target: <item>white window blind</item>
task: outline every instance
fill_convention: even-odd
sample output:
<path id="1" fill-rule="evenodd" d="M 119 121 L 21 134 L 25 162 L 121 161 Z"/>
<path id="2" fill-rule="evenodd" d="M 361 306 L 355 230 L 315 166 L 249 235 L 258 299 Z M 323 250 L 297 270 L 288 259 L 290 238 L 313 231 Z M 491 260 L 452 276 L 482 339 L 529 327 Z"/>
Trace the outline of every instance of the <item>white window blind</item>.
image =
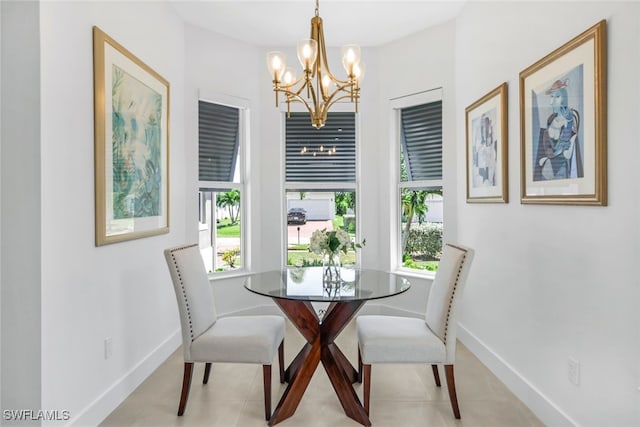
<path id="1" fill-rule="evenodd" d="M 442 101 L 437 101 L 401 109 L 401 137 L 402 149 L 405 154 L 405 161 L 408 181 L 431 180 L 442 180 Z"/>
<path id="2" fill-rule="evenodd" d="M 233 182 L 238 157 L 239 141 L 239 109 L 203 101 L 199 101 L 199 181 L 220 182 Z M 215 190 L 214 188 L 201 188 L 200 191 Z"/>
<path id="3" fill-rule="evenodd" d="M 327 121 L 324 127 L 317 129 L 311 126 L 308 113 L 291 113 L 291 117 L 286 119 L 286 182 L 315 183 L 343 182 L 356 183 L 356 156 L 355 113 L 336 112 L 329 113 Z"/>

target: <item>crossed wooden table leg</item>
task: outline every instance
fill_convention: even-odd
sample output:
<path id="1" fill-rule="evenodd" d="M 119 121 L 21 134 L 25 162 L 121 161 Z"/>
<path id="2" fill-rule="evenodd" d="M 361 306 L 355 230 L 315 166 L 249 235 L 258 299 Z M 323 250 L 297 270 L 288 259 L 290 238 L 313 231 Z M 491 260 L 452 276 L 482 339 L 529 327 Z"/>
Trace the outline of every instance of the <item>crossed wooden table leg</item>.
<path id="1" fill-rule="evenodd" d="M 357 379 L 357 371 L 334 342 L 336 338 L 366 301 L 337 301 L 330 304 L 322 320 L 319 320 L 310 302 L 305 301 L 274 298 L 275 303 L 279 306 L 304 337 L 308 341 L 285 371 L 285 378 L 289 383 L 269 422 L 270 426 L 277 424 L 293 415 L 319 363 L 322 362 L 346 415 L 363 425 L 370 427 L 371 423 L 352 385 Z"/>

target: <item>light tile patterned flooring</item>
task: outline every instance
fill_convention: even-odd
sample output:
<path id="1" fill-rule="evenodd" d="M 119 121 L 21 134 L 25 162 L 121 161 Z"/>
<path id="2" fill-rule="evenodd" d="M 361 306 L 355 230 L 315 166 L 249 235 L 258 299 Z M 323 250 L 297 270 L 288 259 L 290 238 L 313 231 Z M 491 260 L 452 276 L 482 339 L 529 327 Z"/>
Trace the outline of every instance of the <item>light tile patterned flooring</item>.
<path id="1" fill-rule="evenodd" d="M 443 370 L 439 371 L 443 387 L 436 388 L 430 365 L 372 365 L 371 408 L 370 418 L 374 427 L 453 426 L 494 427 L 537 427 L 543 425 L 530 410 L 509 391 L 479 360 L 458 342 L 455 370 L 456 385 L 462 420 L 454 420 L 449 400 Z M 178 426 L 265 427 L 261 365 L 213 364 L 208 386 L 201 383 L 205 364 L 196 364 L 189 398 L 184 417 L 176 416 L 181 386 L 183 369 L 182 349 L 180 348 L 148 378 L 116 409 L 101 423 L 102 427 L 139 426 Z M 320 364 L 295 414 L 278 425 L 284 427 L 354 427 L 360 425 L 345 415 L 325 372 Z M 352 321 L 337 339 L 339 346 L 356 367 L 357 353 L 355 327 Z M 292 325 L 288 323 L 285 341 L 285 361 L 287 365 L 302 347 L 304 340 Z M 272 379 L 272 409 L 275 407 L 286 385 L 281 385 L 278 380 L 276 358 Z M 362 399 L 362 386 L 356 383 L 356 391 Z"/>

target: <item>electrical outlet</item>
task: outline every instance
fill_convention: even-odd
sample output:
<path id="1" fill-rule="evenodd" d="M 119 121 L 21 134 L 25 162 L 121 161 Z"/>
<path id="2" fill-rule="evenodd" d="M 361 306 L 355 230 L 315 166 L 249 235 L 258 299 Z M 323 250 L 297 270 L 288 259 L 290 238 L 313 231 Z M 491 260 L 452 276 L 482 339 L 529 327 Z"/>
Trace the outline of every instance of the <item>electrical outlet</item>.
<path id="1" fill-rule="evenodd" d="M 105 360 L 110 359 L 113 353 L 112 343 L 112 339 L 111 337 L 107 337 L 104 341 L 104 356 Z"/>
<path id="2" fill-rule="evenodd" d="M 570 382 L 576 386 L 580 384 L 580 365 L 578 361 L 572 358 L 568 358 L 568 362 L 567 366 L 568 370 L 568 378 Z"/>

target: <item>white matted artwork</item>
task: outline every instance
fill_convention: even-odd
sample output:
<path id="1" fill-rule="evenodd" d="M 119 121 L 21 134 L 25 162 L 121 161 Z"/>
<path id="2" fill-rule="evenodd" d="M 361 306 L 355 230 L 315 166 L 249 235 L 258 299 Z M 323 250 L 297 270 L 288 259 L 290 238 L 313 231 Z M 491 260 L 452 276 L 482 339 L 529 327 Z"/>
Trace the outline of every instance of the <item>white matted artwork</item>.
<path id="1" fill-rule="evenodd" d="M 607 202 L 606 157 L 606 21 L 603 20 L 520 73 L 521 174 L 521 203 L 592 205 L 606 206 Z"/>
<path id="2" fill-rule="evenodd" d="M 508 203 L 508 184 L 507 165 L 508 137 L 507 114 L 507 83 L 505 82 L 485 95 L 465 109 L 466 121 L 467 203 Z"/>
<path id="3" fill-rule="evenodd" d="M 157 73 L 98 28 L 93 27 L 94 45 L 95 182 L 96 230 L 96 246 L 165 233 L 169 230 L 169 83 Z"/>

